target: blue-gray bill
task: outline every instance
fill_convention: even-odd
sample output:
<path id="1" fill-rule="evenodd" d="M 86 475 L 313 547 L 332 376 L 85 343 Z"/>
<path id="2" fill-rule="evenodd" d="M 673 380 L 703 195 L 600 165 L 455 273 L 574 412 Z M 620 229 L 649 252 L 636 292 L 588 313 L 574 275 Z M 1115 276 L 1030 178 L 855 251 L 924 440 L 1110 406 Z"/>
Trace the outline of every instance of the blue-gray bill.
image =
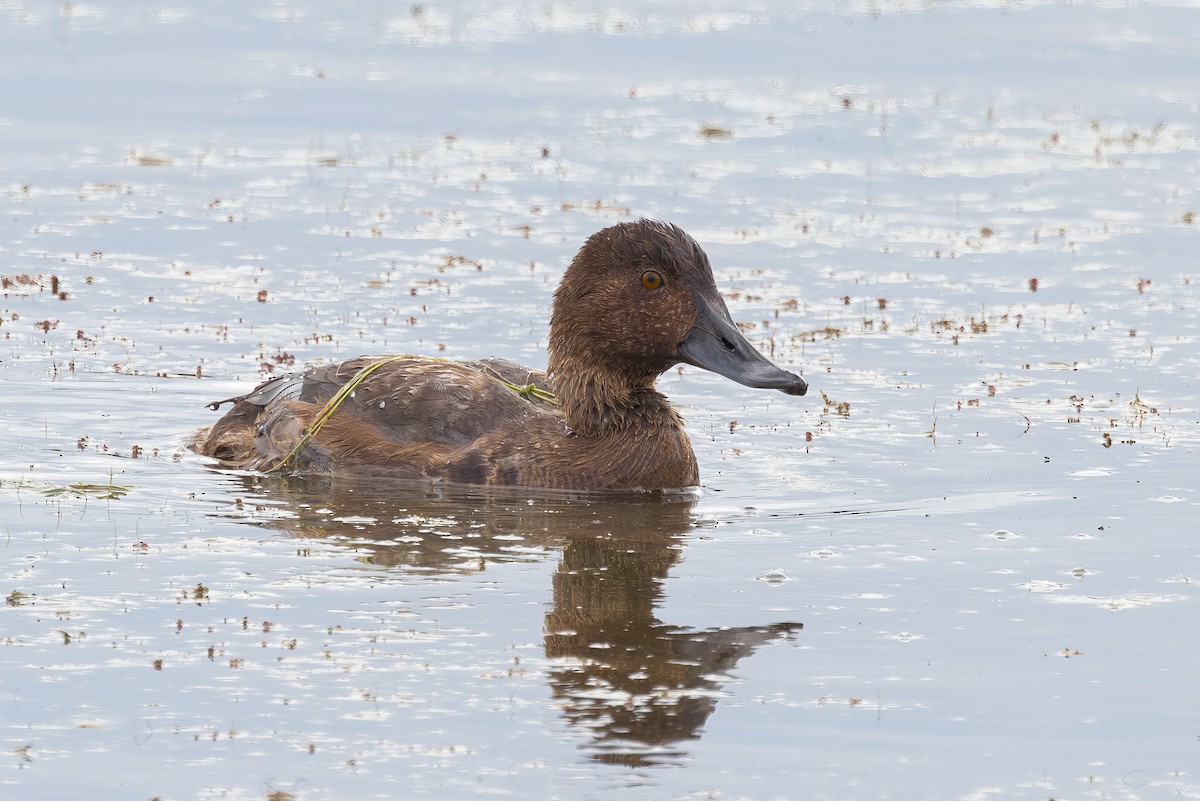
<path id="1" fill-rule="evenodd" d="M 778 390 L 790 395 L 804 395 L 809 387 L 803 378 L 779 367 L 754 347 L 745 337 L 732 320 L 721 299 L 698 298 L 698 313 L 691 332 L 679 346 L 679 354 L 683 362 L 706 369 L 749 387 Z"/>

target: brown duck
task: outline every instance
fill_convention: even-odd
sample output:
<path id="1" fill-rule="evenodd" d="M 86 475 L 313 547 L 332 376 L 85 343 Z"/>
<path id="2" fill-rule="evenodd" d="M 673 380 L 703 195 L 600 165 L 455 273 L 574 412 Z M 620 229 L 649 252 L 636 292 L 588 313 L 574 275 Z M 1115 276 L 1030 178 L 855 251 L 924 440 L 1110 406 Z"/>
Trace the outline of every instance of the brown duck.
<path id="1" fill-rule="evenodd" d="M 271 379 L 243 397 L 228 399 L 234 407 L 197 438 L 196 449 L 230 467 L 267 472 L 442 480 L 470 484 L 513 485 L 580 490 L 666 490 L 698 484 L 698 465 L 678 412 L 654 387 L 658 375 L 681 362 L 705 368 L 747 386 L 804 395 L 808 386 L 802 378 L 775 365 L 748 342 L 733 322 L 715 284 L 707 256 L 693 239 L 674 225 L 642 219 L 605 228 L 589 238 L 570 264 L 555 294 L 550 327 L 548 369 L 543 373 L 500 358 L 463 363 L 418 356 L 364 357 Z"/>

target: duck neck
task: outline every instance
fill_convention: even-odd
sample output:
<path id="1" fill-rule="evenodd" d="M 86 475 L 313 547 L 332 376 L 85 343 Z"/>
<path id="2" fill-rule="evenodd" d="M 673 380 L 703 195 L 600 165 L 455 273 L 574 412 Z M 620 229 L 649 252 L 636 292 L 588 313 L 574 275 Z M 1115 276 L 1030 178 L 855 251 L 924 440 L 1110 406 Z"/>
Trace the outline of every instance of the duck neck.
<path id="1" fill-rule="evenodd" d="M 568 427 L 578 435 L 592 437 L 633 429 L 646 429 L 666 427 L 677 429 L 682 427 L 682 420 L 666 398 L 654 388 L 655 375 L 629 376 L 609 370 L 600 370 L 590 366 L 572 365 L 570 369 L 557 369 L 552 361 L 548 371 L 550 379 Z"/>

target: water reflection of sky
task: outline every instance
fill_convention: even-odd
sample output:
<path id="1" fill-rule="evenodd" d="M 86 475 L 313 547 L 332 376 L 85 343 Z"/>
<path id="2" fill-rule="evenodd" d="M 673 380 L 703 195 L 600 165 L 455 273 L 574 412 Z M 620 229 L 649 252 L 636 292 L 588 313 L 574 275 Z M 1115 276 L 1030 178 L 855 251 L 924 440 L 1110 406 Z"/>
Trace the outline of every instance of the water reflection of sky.
<path id="1" fill-rule="evenodd" d="M 120 797 L 341 798 L 379 795 L 662 798 L 1147 797 L 1196 793 L 1192 622 L 1197 425 L 1198 27 L 1193 8 L 1166 4 L 694 4 L 632 4 L 198 5 L 0 4 L 0 194 L 0 338 L 3 623 L 4 781 L 26 795 L 66 797 L 112 785 Z M 589 232 L 642 213 L 678 222 L 706 246 L 732 312 L 755 342 L 814 384 L 805 400 L 753 392 L 689 369 L 661 381 L 688 419 L 706 487 L 694 504 L 630 507 L 505 498 L 444 498 L 272 484 L 211 473 L 182 447 L 188 431 L 213 419 L 202 405 L 304 362 L 402 350 L 472 358 L 489 353 L 543 366 L 548 301 L 565 261 Z"/>

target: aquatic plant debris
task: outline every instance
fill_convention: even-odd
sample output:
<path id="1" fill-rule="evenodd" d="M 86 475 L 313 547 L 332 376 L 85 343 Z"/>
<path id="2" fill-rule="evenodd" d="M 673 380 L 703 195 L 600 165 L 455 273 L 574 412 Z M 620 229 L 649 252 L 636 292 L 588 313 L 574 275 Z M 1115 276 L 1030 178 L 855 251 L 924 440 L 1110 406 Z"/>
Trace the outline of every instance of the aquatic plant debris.
<path id="1" fill-rule="evenodd" d="M 59 487 L 52 487 L 40 490 L 46 497 L 57 497 L 65 495 L 72 495 L 80 497 L 95 497 L 103 499 L 119 499 L 131 491 L 134 487 L 111 484 L 104 484 L 80 482 L 75 482 Z"/>
<path id="2" fill-rule="evenodd" d="M 346 398 L 352 396 L 359 385 L 376 370 L 386 364 L 409 358 L 405 355 L 398 355 L 378 359 L 363 367 L 335 393 L 315 417 L 295 446 L 275 464 L 264 471 L 268 473 L 280 471 L 293 462 L 296 456 L 315 438 L 326 421 L 331 417 Z"/>

